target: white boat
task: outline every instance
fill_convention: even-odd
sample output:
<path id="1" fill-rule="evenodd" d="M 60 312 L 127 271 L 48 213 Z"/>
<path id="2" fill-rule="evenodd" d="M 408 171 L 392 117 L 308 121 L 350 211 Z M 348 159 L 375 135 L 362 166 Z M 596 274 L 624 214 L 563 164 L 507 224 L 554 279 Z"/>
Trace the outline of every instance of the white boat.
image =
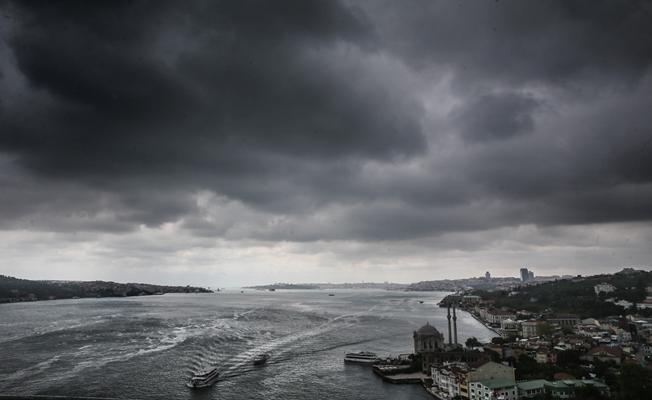
<path id="1" fill-rule="evenodd" d="M 192 377 L 186 385 L 190 388 L 196 389 L 209 387 L 213 385 L 217 382 L 219 375 L 217 368 L 214 368 L 209 370 L 196 374 Z"/>
<path id="2" fill-rule="evenodd" d="M 374 353 L 368 352 L 354 352 L 345 354 L 344 362 L 348 363 L 367 364 L 374 364 L 380 360 L 378 356 Z"/>

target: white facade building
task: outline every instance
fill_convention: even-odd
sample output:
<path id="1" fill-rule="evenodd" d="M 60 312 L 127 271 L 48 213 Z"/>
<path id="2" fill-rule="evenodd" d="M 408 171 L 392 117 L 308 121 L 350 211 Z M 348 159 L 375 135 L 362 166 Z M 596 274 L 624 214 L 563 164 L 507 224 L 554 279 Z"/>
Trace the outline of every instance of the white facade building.
<path id="1" fill-rule="evenodd" d="M 514 381 L 506 379 L 493 379 L 491 380 L 477 381 L 469 383 L 469 400 L 518 400 L 518 390 Z"/>
<path id="2" fill-rule="evenodd" d="M 459 396 L 467 397 L 466 375 L 469 370 L 467 365 L 464 363 L 447 363 L 443 366 L 433 366 L 431 369 L 431 374 L 433 382 L 432 389 L 437 392 L 438 397 L 449 399 Z"/>
<path id="3" fill-rule="evenodd" d="M 601 283 L 594 286 L 594 290 L 596 295 L 598 295 L 601 293 L 610 293 L 616 290 L 615 286 L 608 283 Z"/>
<path id="4" fill-rule="evenodd" d="M 528 338 L 538 336 L 538 331 L 540 323 L 539 321 L 523 321 L 525 322 L 521 322 L 521 333 L 523 338 Z"/>

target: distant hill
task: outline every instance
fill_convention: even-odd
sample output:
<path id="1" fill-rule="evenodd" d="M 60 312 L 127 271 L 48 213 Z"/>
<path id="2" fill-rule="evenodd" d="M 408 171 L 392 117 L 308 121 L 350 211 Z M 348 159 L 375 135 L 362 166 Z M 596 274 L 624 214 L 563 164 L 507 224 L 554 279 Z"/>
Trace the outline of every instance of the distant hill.
<path id="1" fill-rule="evenodd" d="M 493 301 L 495 307 L 505 307 L 517 310 L 524 310 L 534 312 L 543 312 L 547 310 L 559 313 L 571 313 L 578 314 L 583 317 L 602 317 L 612 315 L 620 315 L 623 311 L 623 307 L 604 301 L 610 298 L 616 301 L 623 300 L 635 304 L 644 301 L 647 295 L 647 288 L 652 286 L 652 272 L 628 268 L 618 273 L 589 276 L 584 277 L 580 276 L 531 286 L 516 287 L 511 291 L 473 291 L 484 299 Z M 601 283 L 607 283 L 616 287 L 614 292 L 596 295 L 594 286 Z M 647 314 L 651 310 L 639 310 L 640 313 Z"/>
<path id="2" fill-rule="evenodd" d="M 319 289 L 318 285 L 308 284 L 302 284 L 280 283 L 274 283 L 276 284 L 262 285 L 247 287 L 246 288 L 262 290 L 277 289 L 304 289 L 302 290 L 309 289 Z"/>
<path id="3" fill-rule="evenodd" d="M 521 279 L 510 277 L 496 277 L 488 279 L 483 277 L 481 278 L 468 278 L 422 281 L 408 285 L 405 290 L 408 291 L 454 291 L 470 289 L 493 289 L 497 287 L 518 284 Z"/>
<path id="4" fill-rule="evenodd" d="M 301 284 L 283 283 L 277 283 L 266 285 L 262 285 L 247 287 L 248 288 L 263 290 L 276 289 L 315 289 L 313 290 L 321 289 L 325 290 L 332 289 L 373 289 L 396 290 L 403 290 L 409 285 L 386 282 L 382 283 L 362 282 L 357 283 L 305 283 Z"/>
<path id="5" fill-rule="evenodd" d="M 137 283 L 121 283 L 101 281 L 51 281 L 29 280 L 0 275 L 0 303 L 57 299 L 62 299 L 96 297 L 121 297 L 170 293 L 208 293 L 213 292 L 205 288 L 186 286 L 167 286 Z"/>

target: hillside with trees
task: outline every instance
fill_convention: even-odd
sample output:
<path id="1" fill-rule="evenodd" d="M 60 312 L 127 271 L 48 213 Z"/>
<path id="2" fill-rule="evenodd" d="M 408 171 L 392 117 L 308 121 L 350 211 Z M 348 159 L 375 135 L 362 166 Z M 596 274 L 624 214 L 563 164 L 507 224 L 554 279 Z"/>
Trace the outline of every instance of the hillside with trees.
<path id="1" fill-rule="evenodd" d="M 610 298 L 616 301 L 623 300 L 633 303 L 633 307 L 646 298 L 646 288 L 652 285 L 652 272 L 639 270 L 624 270 L 618 273 L 610 275 L 599 275 L 560 280 L 537 285 L 517 287 L 513 292 L 501 291 L 476 291 L 483 299 L 493 301 L 495 307 L 505 307 L 517 310 L 524 310 L 538 313 L 547 311 L 578 314 L 582 317 L 601 317 L 621 314 L 624 308 L 604 300 Z M 609 283 L 616 287 L 615 292 L 596 294 L 593 287 L 600 283 Z M 638 311 L 644 315 L 652 313 L 650 309 Z"/>
<path id="2" fill-rule="evenodd" d="M 51 281 L 29 280 L 0 275 L 0 303 L 60 299 L 96 297 L 121 297 L 170 293 L 210 293 L 211 291 L 205 288 L 186 286 L 167 286 L 137 283 L 120 283 L 101 281 Z"/>

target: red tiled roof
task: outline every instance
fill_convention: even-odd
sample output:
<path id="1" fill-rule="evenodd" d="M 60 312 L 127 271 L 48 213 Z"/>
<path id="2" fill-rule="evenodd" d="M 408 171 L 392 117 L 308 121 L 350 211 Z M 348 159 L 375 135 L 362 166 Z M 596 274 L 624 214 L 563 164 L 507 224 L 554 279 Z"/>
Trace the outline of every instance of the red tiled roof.
<path id="1" fill-rule="evenodd" d="M 588 353 L 590 355 L 596 355 L 600 353 L 606 353 L 606 355 L 609 355 L 613 357 L 621 358 L 622 356 L 622 349 L 618 347 L 599 346 L 589 350 Z"/>
<path id="2" fill-rule="evenodd" d="M 564 372 L 558 372 L 553 375 L 553 380 L 555 381 L 559 380 L 576 379 L 574 376 L 568 373 Z"/>

